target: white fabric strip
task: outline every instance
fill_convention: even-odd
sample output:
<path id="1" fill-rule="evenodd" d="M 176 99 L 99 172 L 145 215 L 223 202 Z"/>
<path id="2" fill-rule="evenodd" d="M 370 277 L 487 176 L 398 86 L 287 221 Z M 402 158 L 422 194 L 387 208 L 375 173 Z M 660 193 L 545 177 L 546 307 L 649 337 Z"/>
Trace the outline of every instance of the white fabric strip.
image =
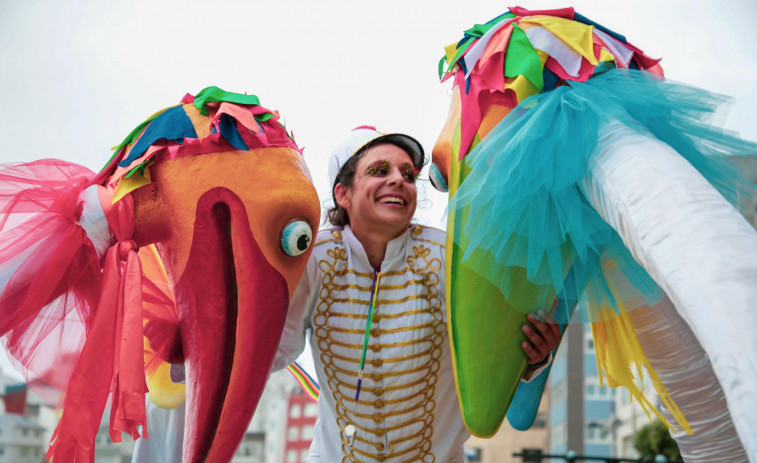
<path id="1" fill-rule="evenodd" d="M 99 257 L 102 258 L 109 247 L 115 242 L 115 238 L 109 228 L 108 222 L 98 196 L 98 185 L 91 185 L 82 191 L 78 199 L 82 203 L 83 207 L 79 223 L 93 243 Z"/>
<path id="2" fill-rule="evenodd" d="M 748 463 L 747 456 L 734 427 L 723 390 L 714 373 L 708 357 L 686 323 L 678 314 L 667 298 L 655 306 L 638 308 L 630 312 L 633 326 L 646 355 L 654 369 L 671 394 L 695 433 L 691 435 L 679 429 L 672 434 L 678 445 L 683 459 L 688 463 L 710 463 L 716 461 L 735 463 Z M 663 407 L 663 413 L 670 423 L 675 423 L 671 412 Z"/>
<path id="3" fill-rule="evenodd" d="M 540 26 L 536 26 L 524 30 L 532 46 L 536 49 L 545 52 L 558 62 L 563 69 L 570 75 L 574 77 L 578 77 L 582 61 L 582 55 L 576 51 L 546 28 Z"/>
<path id="4" fill-rule="evenodd" d="M 625 46 L 608 34 L 595 27 L 594 30 L 594 34 L 598 36 L 604 43 L 606 47 L 616 58 L 620 60 L 624 68 L 628 68 L 629 63 L 633 55 L 633 51 L 625 47 Z"/>
<path id="5" fill-rule="evenodd" d="M 668 295 L 680 315 L 688 324 L 710 359 L 714 372 L 722 386 L 737 433 L 751 461 L 757 461 L 757 312 L 757 232 L 695 169 L 671 148 L 653 137 L 640 134 L 615 122 L 605 127 L 594 158 L 588 164 L 584 188 L 587 198 L 605 220 L 617 230 L 634 256 Z M 683 369 L 698 361 L 695 355 L 680 365 Z M 670 391 L 675 400 L 678 391 Z"/>
<path id="6" fill-rule="evenodd" d="M 465 63 L 467 71 L 465 77 L 468 78 L 473 71 L 478 62 L 483 55 L 487 47 L 490 40 L 495 33 L 507 25 L 513 22 L 513 18 L 505 18 L 497 24 L 490 28 L 471 48 L 462 58 Z"/>

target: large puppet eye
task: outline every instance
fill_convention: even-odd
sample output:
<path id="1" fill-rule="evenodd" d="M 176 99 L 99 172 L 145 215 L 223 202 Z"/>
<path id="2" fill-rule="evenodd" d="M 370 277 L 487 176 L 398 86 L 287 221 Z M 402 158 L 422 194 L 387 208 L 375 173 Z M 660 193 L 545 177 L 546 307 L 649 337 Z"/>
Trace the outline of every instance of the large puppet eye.
<path id="1" fill-rule="evenodd" d="M 281 245 L 284 252 L 288 255 L 294 257 L 301 255 L 309 248 L 312 241 L 312 231 L 310 226 L 304 221 L 294 221 L 287 225 L 282 232 L 281 241 Z"/>
<path id="2" fill-rule="evenodd" d="M 448 192 L 448 186 L 441 173 L 435 164 L 431 164 L 429 171 L 429 178 L 432 184 L 438 191 L 443 192 Z"/>

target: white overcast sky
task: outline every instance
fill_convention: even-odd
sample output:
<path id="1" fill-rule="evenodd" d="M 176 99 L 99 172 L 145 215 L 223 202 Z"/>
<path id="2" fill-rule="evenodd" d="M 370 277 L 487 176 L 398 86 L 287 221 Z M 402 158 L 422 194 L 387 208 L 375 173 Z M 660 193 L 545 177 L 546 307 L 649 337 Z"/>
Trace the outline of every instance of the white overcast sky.
<path id="1" fill-rule="evenodd" d="M 437 81 L 437 66 L 445 45 L 459 40 L 464 29 L 494 17 L 517 3 L 483 0 L 286 1 L 94 0 L 0 0 L 0 86 L 4 110 L 0 111 L 0 161 L 21 161 L 49 157 L 65 158 L 98 171 L 110 156 L 110 148 L 119 143 L 134 127 L 157 110 L 179 102 L 183 95 L 213 84 L 229 91 L 257 94 L 263 105 L 280 113 L 301 147 L 323 200 L 328 197 L 327 159 L 331 149 L 354 126 L 371 123 L 383 131 L 401 131 L 415 136 L 429 151 L 446 116 L 450 87 Z M 661 57 L 667 77 L 736 97 L 724 124 L 750 140 L 757 140 L 757 59 L 757 3 L 752 0 L 690 1 L 675 0 L 577 1 L 570 2 L 535 1 L 519 4 L 530 9 L 572 6 L 583 15 L 622 34 L 652 57 Z M 419 220 L 440 227 L 444 196 L 427 193 L 419 208 Z"/>

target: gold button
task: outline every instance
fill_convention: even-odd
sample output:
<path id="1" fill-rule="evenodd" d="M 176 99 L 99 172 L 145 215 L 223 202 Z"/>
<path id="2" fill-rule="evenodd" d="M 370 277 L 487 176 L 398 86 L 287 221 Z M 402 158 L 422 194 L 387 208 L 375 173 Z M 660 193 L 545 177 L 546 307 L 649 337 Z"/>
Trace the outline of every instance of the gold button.
<path id="1" fill-rule="evenodd" d="M 373 374 L 372 376 L 374 381 L 381 381 L 383 378 L 384 377 L 380 374 Z"/>
<path id="2" fill-rule="evenodd" d="M 385 430 L 383 429 L 377 429 L 376 432 L 377 437 L 381 438 L 382 437 L 385 435 Z"/>
<path id="3" fill-rule="evenodd" d="M 412 234 L 417 236 L 421 234 L 423 230 L 422 226 L 418 225 L 416 225 L 411 229 Z"/>
<path id="4" fill-rule="evenodd" d="M 373 319 L 373 323 L 377 323 L 380 322 L 381 318 L 381 315 L 375 314 L 374 313 Z"/>
<path id="5" fill-rule="evenodd" d="M 374 395 L 378 396 L 377 397 L 382 395 L 383 393 L 383 392 L 382 388 L 374 388 L 373 391 Z"/>
<path id="6" fill-rule="evenodd" d="M 337 240 L 337 241 L 341 241 L 342 239 L 342 235 L 339 231 L 335 230 L 331 232 L 333 233 L 332 234 L 333 238 Z"/>
<path id="7" fill-rule="evenodd" d="M 373 415 L 373 420 L 375 423 L 379 423 L 382 422 L 383 418 L 382 415 L 377 413 Z"/>
<path id="8" fill-rule="evenodd" d="M 372 328 L 370 332 L 371 336 L 376 337 L 380 336 L 381 332 L 381 330 L 377 328 Z"/>
<path id="9" fill-rule="evenodd" d="M 383 451 L 385 449 L 385 445 L 383 443 L 380 443 L 376 444 L 376 449 L 379 451 Z"/>
<path id="10" fill-rule="evenodd" d="M 379 352 L 381 349 L 381 345 L 379 344 L 372 344 L 368 347 L 374 352 Z"/>
<path id="11" fill-rule="evenodd" d="M 374 358 L 371 362 L 374 367 L 379 367 L 381 366 L 383 362 L 381 358 Z"/>
<path id="12" fill-rule="evenodd" d="M 377 457 L 376 455 L 376 460 L 380 462 L 382 462 L 386 460 L 386 456 L 384 455 L 378 455 Z"/>
<path id="13" fill-rule="evenodd" d="M 379 399 L 374 402 L 374 407 L 380 409 L 384 407 L 384 401 Z"/>

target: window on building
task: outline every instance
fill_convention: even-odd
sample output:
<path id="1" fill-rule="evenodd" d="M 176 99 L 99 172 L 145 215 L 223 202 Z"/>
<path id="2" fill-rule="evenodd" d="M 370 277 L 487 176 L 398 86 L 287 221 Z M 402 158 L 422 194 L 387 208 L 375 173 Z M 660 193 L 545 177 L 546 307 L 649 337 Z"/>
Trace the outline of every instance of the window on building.
<path id="1" fill-rule="evenodd" d="M 301 407 L 299 404 L 295 404 L 291 406 L 290 411 L 290 417 L 293 418 L 300 418 L 302 413 Z"/>
<path id="2" fill-rule="evenodd" d="M 589 354 L 593 354 L 595 353 L 594 349 L 594 345 L 592 333 L 590 329 L 586 329 L 583 334 L 584 342 L 584 353 Z"/>
<path id="3" fill-rule="evenodd" d="M 466 462 L 482 462 L 482 448 L 471 447 L 464 445 L 463 449 Z"/>
<path id="4" fill-rule="evenodd" d="M 35 418 L 39 416 L 40 405 L 31 404 L 27 404 L 26 407 L 25 413 L 26 417 L 33 418 Z"/>
<path id="5" fill-rule="evenodd" d="M 563 421 L 552 426 L 550 430 L 549 435 L 550 448 L 555 448 L 564 446 L 567 442 L 565 422 Z"/>
<path id="6" fill-rule="evenodd" d="M 550 386 L 549 393 L 550 400 L 550 404 L 553 405 L 559 404 L 567 400 L 567 377 L 561 381 L 553 386 Z"/>
<path id="7" fill-rule="evenodd" d="M 314 431 L 314 427 L 311 425 L 306 425 L 308 426 L 303 426 L 302 429 L 301 440 L 311 440 L 313 439 Z"/>
<path id="8" fill-rule="evenodd" d="M 586 439 L 586 443 L 610 443 L 611 438 L 608 426 L 605 423 L 591 422 L 587 424 L 585 431 Z"/>
<path id="9" fill-rule="evenodd" d="M 586 399 L 593 400 L 607 400 L 616 396 L 616 389 L 609 387 L 606 383 L 602 386 L 599 385 L 599 377 L 591 377 L 585 379 Z"/>
<path id="10" fill-rule="evenodd" d="M 318 414 L 317 404 L 312 402 L 311 403 L 307 403 L 304 408 L 304 416 L 309 417 L 316 417 Z"/>
<path id="11" fill-rule="evenodd" d="M 307 460 L 309 451 L 307 450 L 309 449 L 304 449 L 300 451 L 300 462 L 305 463 Z"/>
<path id="12" fill-rule="evenodd" d="M 288 428 L 288 440 L 291 441 L 295 441 L 299 439 L 299 428 L 295 426 L 293 426 Z"/>
<path id="13" fill-rule="evenodd" d="M 286 459 L 287 463 L 297 463 L 297 457 L 298 459 L 297 451 L 292 449 L 291 449 L 287 451 Z"/>
<path id="14" fill-rule="evenodd" d="M 20 455 L 25 457 L 29 456 L 29 448 L 25 447 L 21 447 L 20 450 Z"/>
<path id="15" fill-rule="evenodd" d="M 546 417 L 545 413 L 541 412 L 538 412 L 534 420 L 532 427 L 535 428 L 545 428 L 546 426 Z"/>

